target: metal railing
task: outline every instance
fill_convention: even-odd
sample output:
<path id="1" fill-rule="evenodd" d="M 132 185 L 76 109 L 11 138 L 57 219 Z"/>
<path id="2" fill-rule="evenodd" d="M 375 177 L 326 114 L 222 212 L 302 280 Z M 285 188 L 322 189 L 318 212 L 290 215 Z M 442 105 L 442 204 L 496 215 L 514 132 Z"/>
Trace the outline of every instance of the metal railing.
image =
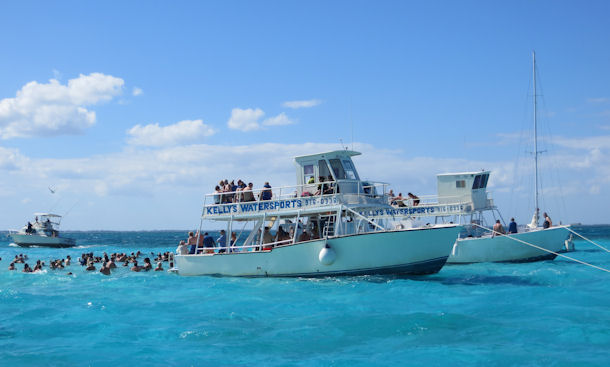
<path id="1" fill-rule="evenodd" d="M 208 206 L 239 203 L 268 201 L 312 197 L 326 197 L 339 194 L 371 198 L 381 198 L 387 196 L 387 183 L 355 180 L 338 180 L 336 181 L 327 181 L 308 184 L 284 186 L 268 188 L 260 188 L 249 190 L 243 189 L 234 191 L 206 194 L 204 198 L 204 208 Z M 263 193 L 270 192 L 272 196 L 268 199 L 263 199 Z"/>

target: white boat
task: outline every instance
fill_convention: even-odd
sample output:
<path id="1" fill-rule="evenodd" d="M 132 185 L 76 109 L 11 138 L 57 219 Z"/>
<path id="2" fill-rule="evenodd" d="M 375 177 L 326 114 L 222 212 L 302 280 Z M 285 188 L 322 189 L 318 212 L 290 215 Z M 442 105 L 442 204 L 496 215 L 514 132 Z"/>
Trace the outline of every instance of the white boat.
<path id="1" fill-rule="evenodd" d="M 428 274 L 438 272 L 446 262 L 456 237 L 461 227 L 452 223 L 405 230 L 388 228 L 384 220 L 375 220 L 359 213 L 364 211 L 393 209 L 387 203 L 386 184 L 360 180 L 351 157 L 361 153 L 345 150 L 296 157 L 297 186 L 274 188 L 270 200 L 261 200 L 261 195 L 255 195 L 256 201 L 243 201 L 253 196 L 243 191 L 206 195 L 201 222 L 209 220 L 222 224 L 228 235 L 234 230 L 240 234 L 236 243 L 220 248 L 204 248 L 200 235 L 195 253 L 175 256 L 179 275 L 210 275 L 260 277 L 310 277 L 344 275 L 391 274 Z M 262 194 L 266 189 L 254 190 L 253 194 Z M 274 230 L 277 234 L 274 238 L 270 235 Z M 240 242 L 242 235 L 247 238 Z"/>
<path id="2" fill-rule="evenodd" d="M 462 213 L 459 221 L 471 223 L 472 227 L 461 233 L 455 244 L 447 263 L 452 264 L 486 262 L 528 262 L 555 259 L 557 253 L 567 251 L 566 243 L 570 235 L 569 226 L 556 226 L 546 229 L 534 224 L 518 226 L 517 233 L 511 233 L 504 235 L 498 235 L 482 228 L 491 228 L 496 219 L 505 223 L 504 228 L 509 229 L 486 189 L 490 171 L 480 171 L 437 175 L 439 198 L 440 203 L 457 201 L 465 203 L 465 208 L 469 208 L 469 213 Z"/>
<path id="3" fill-rule="evenodd" d="M 64 237 L 60 235 L 58 228 L 61 222 L 61 216 L 56 214 L 48 213 L 35 213 L 35 221 L 32 223 L 30 222 L 20 230 L 9 234 L 15 244 L 24 247 L 36 246 L 49 247 L 55 247 L 59 248 L 75 246 L 76 242 L 73 238 Z"/>
<path id="4" fill-rule="evenodd" d="M 518 232 L 505 235 L 497 235 L 483 228 L 491 228 L 497 219 L 504 223 L 504 229 L 509 228 L 486 191 L 490 171 L 453 173 L 437 175 L 438 196 L 436 200 L 423 197 L 415 208 L 412 200 L 401 201 L 407 207 L 401 208 L 396 205 L 396 209 L 407 213 L 408 218 L 434 217 L 434 221 L 454 221 L 472 226 L 458 236 L 447 264 L 490 262 L 525 262 L 555 259 L 557 253 L 574 250 L 569 226 L 556 226 L 546 229 L 539 226 L 538 209 L 538 157 L 537 136 L 535 58 L 534 54 L 534 128 L 535 138 L 535 212 L 531 224 L 518 228 Z M 489 217 L 493 218 L 490 224 Z"/>

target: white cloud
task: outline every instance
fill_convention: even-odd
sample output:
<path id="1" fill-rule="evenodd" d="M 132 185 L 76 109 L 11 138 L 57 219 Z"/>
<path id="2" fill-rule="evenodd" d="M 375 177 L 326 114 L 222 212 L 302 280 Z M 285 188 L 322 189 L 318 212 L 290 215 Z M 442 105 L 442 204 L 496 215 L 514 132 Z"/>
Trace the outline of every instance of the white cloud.
<path id="1" fill-rule="evenodd" d="M 17 149 L 4 148 L 0 146 L 0 169 L 9 171 L 19 169 L 19 167 L 24 166 L 27 162 L 27 158 L 21 155 Z"/>
<path id="2" fill-rule="evenodd" d="M 295 109 L 304 108 L 308 108 L 316 106 L 322 103 L 322 101 L 318 99 L 310 99 L 312 100 L 308 100 L 288 101 L 283 103 L 283 106 L 289 108 Z"/>
<path id="3" fill-rule="evenodd" d="M 239 130 L 245 132 L 259 129 L 260 127 L 258 120 L 264 116 L 264 112 L 259 108 L 253 109 L 249 108 L 247 109 L 234 108 L 231 112 L 231 116 L 227 123 L 228 127 L 232 129 Z"/>
<path id="4" fill-rule="evenodd" d="M 134 96 L 138 96 L 142 94 L 143 92 L 143 90 L 142 89 L 138 87 L 134 87 L 132 91 L 132 95 Z"/>
<path id="5" fill-rule="evenodd" d="M 262 121 L 262 124 L 259 120 L 265 115 L 264 111 L 259 108 L 253 109 L 246 109 L 234 108 L 231 113 L 231 116 L 227 123 L 229 128 L 246 132 L 261 129 L 262 125 L 267 126 L 277 126 L 293 124 L 295 121 L 291 119 L 283 112 L 276 116 L 270 117 Z"/>
<path id="6" fill-rule="evenodd" d="M 610 98 L 606 97 L 599 97 L 597 98 L 589 98 L 587 101 L 587 102 L 597 104 L 604 104 L 610 102 Z"/>
<path id="7" fill-rule="evenodd" d="M 211 127 L 205 124 L 200 120 L 184 120 L 171 125 L 161 127 L 158 123 L 150 124 L 142 126 L 138 124 L 127 131 L 127 134 L 131 136 L 128 141 L 131 145 L 152 146 L 164 146 L 177 145 L 201 141 L 205 137 L 213 135 L 216 131 Z"/>
<path id="8" fill-rule="evenodd" d="M 278 115 L 273 117 L 268 118 L 263 121 L 263 125 L 270 126 L 276 126 L 293 124 L 295 122 L 290 118 L 283 112 Z"/>
<path id="9" fill-rule="evenodd" d="M 95 124 L 96 116 L 94 111 L 90 111 L 86 107 L 110 100 L 121 93 L 124 83 L 123 79 L 99 73 L 92 73 L 88 75 L 81 74 L 78 78 L 69 80 L 66 85 L 61 84 L 57 79 L 52 79 L 46 84 L 33 81 L 26 84 L 16 94 L 16 98 L 6 98 L 0 101 L 0 138 L 5 139 L 20 137 L 43 136 L 79 133 Z"/>
<path id="10" fill-rule="evenodd" d="M 601 149 L 610 149 L 610 135 L 602 135 L 600 136 L 589 137 L 567 138 L 560 138 L 553 140 L 556 144 L 561 146 L 576 149 L 583 149 L 587 150 L 603 148 Z"/>

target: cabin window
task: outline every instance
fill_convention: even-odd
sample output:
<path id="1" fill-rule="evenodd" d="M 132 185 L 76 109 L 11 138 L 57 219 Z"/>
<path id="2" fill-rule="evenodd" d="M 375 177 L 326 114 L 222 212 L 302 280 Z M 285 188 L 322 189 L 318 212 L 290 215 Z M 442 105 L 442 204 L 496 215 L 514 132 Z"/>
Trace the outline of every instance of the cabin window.
<path id="1" fill-rule="evenodd" d="M 489 174 L 484 174 L 486 175 L 482 175 L 481 184 L 480 183 L 480 188 L 486 188 L 489 176 Z"/>
<path id="2" fill-rule="evenodd" d="M 325 160 L 319 160 L 318 163 L 319 173 L 319 177 L 324 177 L 325 181 L 326 180 L 330 177 L 332 181 L 332 177 L 329 169 L 327 164 Z"/>
<path id="3" fill-rule="evenodd" d="M 357 179 L 356 176 L 355 170 L 352 164 L 349 160 L 343 160 L 343 166 L 345 170 L 346 176 L 347 179 L 351 179 L 353 180 Z"/>
<path id="4" fill-rule="evenodd" d="M 304 177 L 304 183 L 311 183 L 315 182 L 314 165 L 312 164 L 308 165 L 304 165 L 303 167 Z"/>
<path id="5" fill-rule="evenodd" d="M 481 175 L 476 175 L 474 181 L 472 188 L 473 190 L 475 189 L 479 189 L 480 187 L 481 179 Z"/>
<path id="6" fill-rule="evenodd" d="M 466 184 L 465 180 L 457 180 L 456 183 L 456 188 L 465 188 L 465 182 Z"/>
<path id="7" fill-rule="evenodd" d="M 346 179 L 346 174 L 344 169 L 339 159 L 330 159 L 329 161 L 334 173 L 334 175 L 337 180 L 340 179 Z"/>

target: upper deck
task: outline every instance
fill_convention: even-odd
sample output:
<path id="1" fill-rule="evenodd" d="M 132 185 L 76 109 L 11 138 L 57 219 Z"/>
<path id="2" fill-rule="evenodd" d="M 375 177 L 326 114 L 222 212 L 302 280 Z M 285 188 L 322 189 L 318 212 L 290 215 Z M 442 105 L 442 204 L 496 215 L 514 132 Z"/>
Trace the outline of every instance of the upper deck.
<path id="1" fill-rule="evenodd" d="M 365 208 L 370 207 L 388 206 L 387 184 L 367 181 L 361 181 L 351 158 L 361 153 L 344 149 L 328 152 L 295 157 L 296 178 L 297 184 L 293 186 L 286 186 L 273 188 L 241 189 L 231 192 L 215 193 L 206 195 L 202 216 L 206 219 L 218 220 L 237 219 L 251 219 L 265 215 L 269 216 L 298 213 L 314 213 L 335 210 L 341 206 Z"/>
<path id="2" fill-rule="evenodd" d="M 251 219 L 263 216 L 288 215 L 299 213 L 305 214 L 312 213 L 321 213 L 336 210 L 342 206 L 362 208 L 388 206 L 388 197 L 385 191 L 388 184 L 380 183 L 363 182 L 352 180 L 337 180 L 339 181 L 320 184 L 320 193 L 310 193 L 305 185 L 286 186 L 271 189 L 272 197 L 268 200 L 263 200 L 263 192 L 270 189 L 265 188 L 252 190 L 254 200 L 244 201 L 244 191 L 229 192 L 220 194 L 215 193 L 206 195 L 202 215 L 203 219 L 220 220 L 232 219 L 236 220 Z M 321 187 L 327 187 L 326 191 Z"/>

